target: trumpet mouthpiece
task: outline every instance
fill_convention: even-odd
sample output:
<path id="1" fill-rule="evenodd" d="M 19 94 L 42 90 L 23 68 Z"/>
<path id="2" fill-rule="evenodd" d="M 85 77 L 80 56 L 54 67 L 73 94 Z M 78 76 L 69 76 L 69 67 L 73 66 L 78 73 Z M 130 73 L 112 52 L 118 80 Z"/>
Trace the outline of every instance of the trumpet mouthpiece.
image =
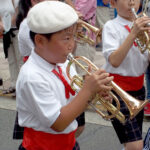
<path id="1" fill-rule="evenodd" d="M 150 23 L 147 23 L 147 27 L 150 27 Z"/>
<path id="2" fill-rule="evenodd" d="M 69 53 L 67 57 L 68 60 L 70 61 L 74 59 L 73 55 L 70 53 Z"/>
<path id="3" fill-rule="evenodd" d="M 131 8 L 131 11 L 134 12 L 135 12 L 135 8 Z"/>

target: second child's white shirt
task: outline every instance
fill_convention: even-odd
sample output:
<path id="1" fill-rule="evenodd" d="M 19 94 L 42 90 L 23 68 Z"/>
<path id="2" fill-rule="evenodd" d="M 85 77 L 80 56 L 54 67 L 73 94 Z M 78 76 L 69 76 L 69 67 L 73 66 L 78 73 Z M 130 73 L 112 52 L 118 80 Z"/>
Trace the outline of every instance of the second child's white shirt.
<path id="1" fill-rule="evenodd" d="M 127 25 L 131 28 L 133 23 L 119 16 L 116 18 L 107 22 L 104 26 L 102 36 L 103 52 L 104 56 L 106 59 L 106 63 L 103 67 L 106 71 L 110 73 L 117 74 L 124 76 L 129 76 L 136 77 L 141 75 L 145 72 L 148 65 L 148 51 L 146 51 L 143 55 L 140 51 L 138 47 L 132 46 L 127 55 L 119 67 L 115 68 L 109 63 L 108 59 L 111 53 L 113 52 L 120 47 L 120 46 L 124 41 L 128 35 L 129 33 L 127 29 L 123 26 Z"/>

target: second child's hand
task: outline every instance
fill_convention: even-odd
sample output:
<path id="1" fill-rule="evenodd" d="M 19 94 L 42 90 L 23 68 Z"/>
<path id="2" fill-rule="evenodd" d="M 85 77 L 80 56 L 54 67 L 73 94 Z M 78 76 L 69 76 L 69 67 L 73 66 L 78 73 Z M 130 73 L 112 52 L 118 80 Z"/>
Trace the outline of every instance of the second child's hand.
<path id="1" fill-rule="evenodd" d="M 132 34 L 134 34 L 136 37 L 138 34 L 138 33 L 146 31 L 149 33 L 150 33 L 150 26 L 148 26 L 148 23 L 150 23 L 150 18 L 146 16 L 143 16 L 143 17 L 136 19 L 134 23 L 133 29 L 131 30 Z"/>

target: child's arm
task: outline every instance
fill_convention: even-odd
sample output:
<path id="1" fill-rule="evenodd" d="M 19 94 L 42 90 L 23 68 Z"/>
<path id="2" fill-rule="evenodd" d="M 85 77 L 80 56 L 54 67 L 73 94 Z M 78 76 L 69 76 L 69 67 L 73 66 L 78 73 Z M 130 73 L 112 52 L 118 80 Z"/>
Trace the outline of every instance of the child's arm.
<path id="1" fill-rule="evenodd" d="M 87 106 L 88 102 L 90 98 L 93 94 L 102 90 L 106 91 L 110 91 L 111 90 L 111 86 L 109 85 L 110 81 L 112 81 L 113 78 L 108 76 L 110 75 L 109 74 L 102 70 L 100 70 L 91 75 L 86 77 L 83 87 L 75 98 L 67 105 L 61 108 L 61 112 L 59 116 L 52 126 L 50 127 L 54 130 L 58 132 L 60 132 L 64 130 L 76 117 L 84 111 Z"/>
<path id="2" fill-rule="evenodd" d="M 116 50 L 112 52 L 108 59 L 108 60 L 113 67 L 119 67 L 120 65 L 121 64 L 128 53 L 133 44 L 133 43 L 135 40 L 139 32 L 146 30 L 150 30 L 150 27 L 146 27 L 146 24 L 150 22 L 150 18 L 146 17 L 141 17 L 143 18 L 138 18 L 135 22 L 133 28 L 125 40 L 120 47 Z"/>

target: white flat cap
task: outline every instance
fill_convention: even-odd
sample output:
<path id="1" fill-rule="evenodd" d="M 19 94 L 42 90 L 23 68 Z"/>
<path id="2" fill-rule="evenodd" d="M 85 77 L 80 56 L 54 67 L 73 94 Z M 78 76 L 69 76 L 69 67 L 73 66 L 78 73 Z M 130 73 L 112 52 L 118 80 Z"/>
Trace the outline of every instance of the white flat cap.
<path id="1" fill-rule="evenodd" d="M 78 21 L 78 16 L 75 10 L 70 6 L 69 5 L 59 1 L 44 1 L 37 4 L 33 7 L 30 10 L 27 17 L 27 22 L 29 27 L 31 31 L 36 33 L 43 34 L 53 33 L 64 29 L 69 27 Z"/>

